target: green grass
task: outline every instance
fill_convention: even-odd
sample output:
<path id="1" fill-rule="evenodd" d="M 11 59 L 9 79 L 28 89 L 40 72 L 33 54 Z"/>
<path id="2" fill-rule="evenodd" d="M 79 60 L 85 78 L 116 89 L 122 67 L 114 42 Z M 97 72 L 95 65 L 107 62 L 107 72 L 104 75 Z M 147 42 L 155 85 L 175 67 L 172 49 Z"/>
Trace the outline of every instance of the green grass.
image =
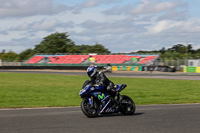
<path id="1" fill-rule="evenodd" d="M 84 81 L 89 78 L 85 76 L 71 76 L 59 75 L 37 74 L 29 74 L 7 73 L 0 73 L 0 108 L 8 108 L 31 107 L 52 107 L 75 106 L 80 106 L 81 99 L 79 96 L 79 91 L 81 88 Z M 200 103 L 200 81 L 179 80 L 157 79 L 128 78 L 123 78 L 113 77 L 108 79 L 112 80 L 115 83 L 125 83 L 129 86 L 120 94 L 124 94 L 130 96 L 134 100 L 136 104 L 163 104 L 186 103 Z"/>

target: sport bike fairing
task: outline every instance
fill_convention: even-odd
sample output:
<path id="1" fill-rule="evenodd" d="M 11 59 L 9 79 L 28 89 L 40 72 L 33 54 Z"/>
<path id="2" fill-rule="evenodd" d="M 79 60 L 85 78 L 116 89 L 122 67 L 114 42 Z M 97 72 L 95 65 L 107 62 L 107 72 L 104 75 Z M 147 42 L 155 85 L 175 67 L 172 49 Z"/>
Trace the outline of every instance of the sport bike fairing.
<path id="1" fill-rule="evenodd" d="M 101 85 L 102 86 L 94 86 L 88 85 L 83 89 L 81 90 L 79 94 L 82 97 L 87 96 L 89 97 L 87 97 L 91 106 L 93 106 L 93 98 L 90 96 L 92 96 L 100 101 L 101 104 L 100 113 L 104 113 L 104 112 L 106 113 L 118 111 L 116 110 L 111 108 L 110 105 L 111 100 L 110 98 L 110 94 L 109 96 L 108 92 L 104 91 L 105 90 L 105 86 Z M 125 84 L 116 84 L 115 87 L 117 92 L 119 92 L 123 90 L 126 86 Z"/>

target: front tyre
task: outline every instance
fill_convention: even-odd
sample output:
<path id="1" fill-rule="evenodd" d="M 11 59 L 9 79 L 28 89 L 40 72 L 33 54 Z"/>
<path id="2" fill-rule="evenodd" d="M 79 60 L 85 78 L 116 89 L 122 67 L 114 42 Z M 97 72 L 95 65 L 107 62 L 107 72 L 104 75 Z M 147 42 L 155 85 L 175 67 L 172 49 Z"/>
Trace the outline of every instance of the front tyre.
<path id="1" fill-rule="evenodd" d="M 81 109 L 84 114 L 88 117 L 96 117 L 98 114 L 98 109 L 93 107 L 91 107 L 91 106 L 88 99 L 83 99 L 81 103 Z"/>
<path id="2" fill-rule="evenodd" d="M 120 112 L 124 115 L 130 115 L 134 114 L 136 108 L 135 104 L 131 98 L 125 95 L 121 95 L 120 98 Z"/>

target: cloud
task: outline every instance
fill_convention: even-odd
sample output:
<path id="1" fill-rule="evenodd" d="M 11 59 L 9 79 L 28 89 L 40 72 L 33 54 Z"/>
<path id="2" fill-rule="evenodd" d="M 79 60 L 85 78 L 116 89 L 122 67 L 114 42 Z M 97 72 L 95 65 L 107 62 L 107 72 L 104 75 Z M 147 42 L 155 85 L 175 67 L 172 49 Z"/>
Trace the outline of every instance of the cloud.
<path id="1" fill-rule="evenodd" d="M 79 5 L 80 7 L 85 8 L 95 7 L 103 3 L 102 2 L 101 0 L 88 0 L 84 2 Z"/>
<path id="2" fill-rule="evenodd" d="M 133 51 L 140 50 L 155 50 L 160 49 L 163 47 L 169 47 L 178 43 L 193 42 L 194 47 L 199 41 L 197 39 L 200 34 L 200 24 L 199 20 L 195 19 L 185 20 L 186 21 L 170 20 L 166 19 L 166 20 L 155 21 L 149 22 L 141 23 L 137 21 L 136 22 L 131 19 L 131 17 L 127 17 L 127 18 L 120 20 L 100 22 L 92 20 L 88 20 L 84 22 L 79 25 L 83 30 L 79 33 L 73 32 L 72 37 L 76 43 L 81 44 L 81 42 L 87 44 L 94 44 L 95 42 L 99 42 L 103 44 L 114 52 L 117 52 L 117 50 L 126 51 L 129 49 Z"/>
<path id="3" fill-rule="evenodd" d="M 161 16 L 157 18 L 158 21 L 163 20 L 171 20 L 180 21 L 187 20 L 189 18 L 188 15 L 187 11 L 185 10 L 181 11 L 175 10 L 169 10 L 169 11 L 165 13 Z"/>
<path id="4" fill-rule="evenodd" d="M 75 5 L 78 6 L 80 8 L 88 8 L 95 7 L 106 4 L 112 4 L 121 2 L 121 0 L 85 0 L 87 1 L 83 1 L 82 3 Z"/>
<path id="5" fill-rule="evenodd" d="M 1 50 L 5 49 L 7 51 L 11 50 L 17 53 L 19 53 L 25 50 L 30 48 L 34 48 L 34 44 L 35 45 L 40 43 L 42 39 L 40 38 L 35 37 L 37 38 L 24 37 L 21 37 L 19 38 L 12 39 L 9 41 L 0 41 L 0 46 Z"/>
<path id="6" fill-rule="evenodd" d="M 133 9 L 129 9 L 128 12 L 130 12 L 132 14 L 143 14 L 156 13 L 171 10 L 177 8 L 175 7 L 182 5 L 179 2 L 175 1 L 171 2 L 163 1 L 153 2 L 155 1 L 142 0 L 142 3 L 140 5 Z"/>
<path id="7" fill-rule="evenodd" d="M 153 25 L 149 26 L 147 29 L 148 29 L 148 33 L 151 34 L 158 34 L 162 32 L 180 33 L 186 33 L 184 34 L 191 33 L 200 33 L 200 21 L 195 19 L 191 19 L 193 20 L 183 21 L 166 20 L 159 21 Z"/>
<path id="8" fill-rule="evenodd" d="M 69 7 L 65 5 L 61 4 L 55 4 L 54 5 L 53 0 L 0 0 L 1 5 L 0 6 L 0 17 L 22 17 L 36 15 L 50 15 L 58 13 L 66 10 L 70 8 Z"/>
<path id="9" fill-rule="evenodd" d="M 77 13 L 81 13 L 81 11 L 85 9 L 97 7 L 104 4 L 115 3 L 121 1 L 119 0 L 88 0 L 78 3 L 74 5 L 70 5 L 58 3 L 56 0 L 0 0 L 1 5 L 0 6 L 0 18 L 11 17 L 24 17 L 38 15 L 51 15 L 56 14 L 67 11 L 70 12 L 77 14 Z"/>
<path id="10" fill-rule="evenodd" d="M 133 33 L 133 31 L 136 32 L 140 32 L 144 31 L 144 27 L 145 23 L 144 25 L 142 24 L 133 23 L 132 20 L 128 20 L 128 18 L 124 18 L 126 19 L 112 21 L 110 22 L 99 22 L 91 20 L 88 20 L 80 24 L 81 27 L 86 30 L 85 32 L 87 31 L 88 33 L 91 32 L 91 34 L 103 34 L 101 35 L 108 34 L 119 34 L 117 35 L 127 33 Z"/>
<path id="11" fill-rule="evenodd" d="M 123 0 L 87 0 L 85 1 L 84 1 L 78 4 L 74 4 L 76 5 L 70 7 L 71 11 L 75 14 L 80 14 L 82 10 L 83 11 L 84 9 L 88 9 L 91 8 L 89 9 L 93 8 L 98 7 L 102 5 L 113 4 L 121 2 Z"/>
<path id="12" fill-rule="evenodd" d="M 0 29 L 0 34 L 3 35 L 8 35 L 8 31 Z"/>
<path id="13" fill-rule="evenodd" d="M 34 32 L 41 31 L 51 32 L 56 30 L 56 28 L 72 28 L 74 27 L 74 23 L 72 21 L 64 22 L 60 22 L 59 20 L 55 19 L 49 19 L 45 18 L 47 19 L 43 19 L 39 21 L 29 22 L 31 23 L 24 23 L 17 26 L 11 28 L 10 30 L 13 31 L 30 31 Z"/>
<path id="14" fill-rule="evenodd" d="M 159 13 L 163 12 L 168 11 L 179 8 L 183 8 L 187 6 L 187 4 L 180 1 L 181 0 L 170 1 L 152 0 L 153 1 L 147 0 L 142 0 L 136 5 L 135 3 L 133 4 L 130 3 L 126 5 L 121 7 L 117 6 L 112 7 L 112 8 L 105 10 L 104 13 L 110 15 L 117 14 L 121 14 L 138 15 L 142 15 L 155 13 Z"/>
<path id="15" fill-rule="evenodd" d="M 77 2 L 73 1 L 74 4 L 68 4 L 68 0 L 59 4 L 57 0 L 45 0 L 41 1 L 37 0 L 27 0 L 23 1 L 19 0 L 0 0 L 1 3 L 0 8 L 0 26 L 1 24 L 0 33 L 0 48 L 14 49 L 13 51 L 19 52 L 28 48 L 32 48 L 35 45 L 41 42 L 44 37 L 56 32 L 68 32 L 71 38 L 77 45 L 86 44 L 92 45 L 97 42 L 102 44 L 107 48 L 113 52 L 120 52 L 141 50 L 160 49 L 164 47 L 175 45 L 178 42 L 189 42 L 193 41 L 196 46 L 199 42 L 200 28 L 200 20 L 192 18 L 189 15 L 187 3 L 182 0 L 129 0 L 125 1 L 121 0 L 85 0 Z"/>
<path id="16" fill-rule="evenodd" d="M 166 30 L 169 30 L 171 28 L 178 27 L 183 23 L 181 22 L 172 21 L 166 20 L 162 20 L 164 21 L 160 21 L 153 26 L 150 26 L 150 28 L 148 30 L 150 34 L 156 34 L 162 32 Z"/>
<path id="17" fill-rule="evenodd" d="M 112 21 L 101 22 L 92 20 L 88 20 L 84 22 L 79 25 L 83 30 L 80 32 L 72 32 L 71 34 L 72 39 L 74 39 L 77 44 L 93 44 L 96 42 L 101 43 L 107 47 L 108 48 L 112 50 L 112 52 L 118 52 L 116 51 L 120 49 L 120 51 L 125 51 L 128 49 L 133 49 L 141 47 L 142 47 L 141 43 L 137 43 L 141 41 L 145 39 L 144 34 L 144 32 L 148 31 L 144 27 L 148 25 L 144 24 L 141 24 L 133 23 L 132 19 L 126 18 L 125 19 Z M 137 47 L 133 45 L 137 44 Z"/>

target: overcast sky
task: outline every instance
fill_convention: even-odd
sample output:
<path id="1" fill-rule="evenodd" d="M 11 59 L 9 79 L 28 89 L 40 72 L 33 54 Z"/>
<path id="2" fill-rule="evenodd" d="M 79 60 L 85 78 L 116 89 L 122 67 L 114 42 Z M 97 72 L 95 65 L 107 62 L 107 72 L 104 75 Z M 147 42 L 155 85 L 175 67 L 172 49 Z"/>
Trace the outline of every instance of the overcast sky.
<path id="1" fill-rule="evenodd" d="M 93 45 L 97 42 L 102 44 L 112 52 L 130 52 L 140 50 L 158 50 L 164 47 L 168 48 L 180 43 L 182 44 L 191 43 L 194 49 L 200 48 L 200 0 L 0 0 L 0 52 L 4 49 L 7 51 L 11 50 L 18 53 L 29 48 L 34 48 L 34 45 L 39 44 L 44 37 L 56 32 L 67 32 L 70 36 L 69 38 L 77 45 L 86 44 Z"/>

